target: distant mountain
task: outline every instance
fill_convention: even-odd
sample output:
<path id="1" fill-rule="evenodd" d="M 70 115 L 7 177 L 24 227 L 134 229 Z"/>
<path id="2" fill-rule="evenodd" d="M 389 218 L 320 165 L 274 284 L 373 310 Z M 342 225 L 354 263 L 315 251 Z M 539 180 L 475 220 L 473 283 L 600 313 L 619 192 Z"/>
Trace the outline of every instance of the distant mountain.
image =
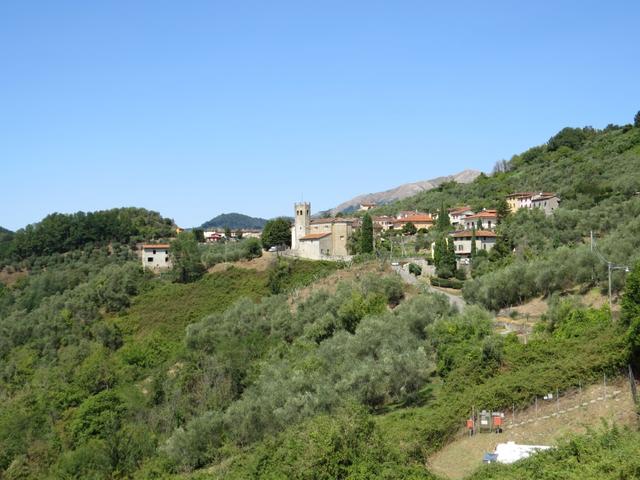
<path id="1" fill-rule="evenodd" d="M 9 235 L 13 234 L 13 232 L 0 226 L 0 234 L 9 234 Z"/>
<path id="2" fill-rule="evenodd" d="M 202 224 L 200 228 L 204 229 L 219 228 L 223 228 L 228 227 L 232 229 L 262 229 L 267 221 L 266 219 L 256 217 L 252 217 L 238 213 L 224 213 L 226 214 L 221 214 Z"/>
<path id="3" fill-rule="evenodd" d="M 482 173 L 477 170 L 468 169 L 453 175 L 438 177 L 433 179 L 404 184 L 382 192 L 363 194 L 344 202 L 327 212 L 332 215 L 340 212 L 347 213 L 358 209 L 361 203 L 374 203 L 380 205 L 403 199 L 437 187 L 443 183 L 452 181 L 465 184 L 471 182 Z"/>

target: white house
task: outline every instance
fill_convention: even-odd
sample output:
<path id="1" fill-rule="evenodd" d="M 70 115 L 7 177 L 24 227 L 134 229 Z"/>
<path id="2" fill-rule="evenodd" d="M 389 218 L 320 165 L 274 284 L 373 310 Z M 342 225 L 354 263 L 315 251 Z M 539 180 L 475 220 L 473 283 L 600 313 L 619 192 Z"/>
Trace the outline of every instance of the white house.
<path id="1" fill-rule="evenodd" d="M 496 210 L 485 210 L 475 214 L 467 216 L 461 221 L 464 225 L 464 229 L 471 229 L 475 226 L 477 228 L 489 230 L 495 229 L 497 224 L 498 218 Z"/>
<path id="2" fill-rule="evenodd" d="M 466 217 L 474 214 L 474 212 L 468 205 L 460 207 L 449 209 L 449 215 L 450 223 L 455 226 L 461 223 Z"/>
<path id="3" fill-rule="evenodd" d="M 169 253 L 170 244 L 142 244 L 142 265 L 144 269 L 148 269 L 157 272 L 170 269 L 172 265 Z"/>

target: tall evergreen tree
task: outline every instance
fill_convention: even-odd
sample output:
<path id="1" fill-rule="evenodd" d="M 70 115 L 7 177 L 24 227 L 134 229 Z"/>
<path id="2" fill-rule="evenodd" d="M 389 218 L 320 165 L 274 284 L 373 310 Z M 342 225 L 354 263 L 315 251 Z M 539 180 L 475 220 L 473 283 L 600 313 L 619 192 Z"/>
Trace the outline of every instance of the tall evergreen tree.
<path id="1" fill-rule="evenodd" d="M 362 223 L 360 239 L 360 253 L 372 253 L 374 248 L 373 241 L 373 224 L 371 216 L 366 212 L 362 219 Z"/>
<path id="2" fill-rule="evenodd" d="M 502 198 L 499 202 L 496 209 L 497 217 L 497 223 L 500 224 L 511 212 L 509 205 L 506 199 L 507 198 Z"/>
<path id="3" fill-rule="evenodd" d="M 175 281 L 181 283 L 186 283 L 194 281 L 200 278 L 204 273 L 205 269 L 201 259 L 201 255 L 196 237 L 193 232 L 184 231 L 178 234 L 175 240 L 171 243 L 170 254 L 173 266 L 172 269 L 173 276 Z"/>
<path id="4" fill-rule="evenodd" d="M 476 241 L 476 231 L 475 227 L 472 228 L 471 245 L 471 253 L 470 251 L 471 259 L 475 257 L 477 252 Z"/>
<path id="5" fill-rule="evenodd" d="M 442 202 L 440 210 L 438 214 L 438 217 L 436 225 L 438 230 L 445 232 L 449 230 L 451 225 L 448 213 L 443 202 Z"/>

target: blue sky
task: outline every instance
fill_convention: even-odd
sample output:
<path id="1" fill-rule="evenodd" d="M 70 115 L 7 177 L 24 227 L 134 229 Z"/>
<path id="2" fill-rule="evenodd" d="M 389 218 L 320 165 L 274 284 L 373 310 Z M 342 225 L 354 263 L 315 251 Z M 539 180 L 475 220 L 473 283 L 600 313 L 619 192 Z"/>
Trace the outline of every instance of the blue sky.
<path id="1" fill-rule="evenodd" d="M 355 195 L 472 168 L 489 171 L 495 162 L 543 142 L 562 127 L 629 123 L 640 106 L 640 1 L 469 1 L 447 2 L 415 1 L 167 1 L 6 1 L 0 2 L 0 178 L 1 182 L 0 225 L 16 230 L 52 212 L 87 211 L 122 206 L 140 206 L 157 210 L 184 226 L 194 226 L 222 212 L 236 211 L 266 217 L 292 213 L 292 203 L 304 196 L 316 210 L 328 208 Z"/>

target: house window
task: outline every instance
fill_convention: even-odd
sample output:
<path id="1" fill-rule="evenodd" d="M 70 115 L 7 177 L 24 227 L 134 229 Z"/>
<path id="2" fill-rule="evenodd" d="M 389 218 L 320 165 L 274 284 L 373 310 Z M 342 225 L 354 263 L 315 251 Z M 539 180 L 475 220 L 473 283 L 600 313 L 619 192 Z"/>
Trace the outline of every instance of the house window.
<path id="1" fill-rule="evenodd" d="M 147 260 L 147 262 L 153 262 L 154 258 L 153 260 L 153 257 L 148 257 Z"/>
<path id="2" fill-rule="evenodd" d="M 460 244 L 458 246 L 458 251 L 462 251 L 463 250 L 463 246 L 464 245 Z"/>
<path id="3" fill-rule="evenodd" d="M 154 249 L 153 251 L 153 255 L 155 255 L 156 254 L 156 250 Z"/>
<path id="4" fill-rule="evenodd" d="M 165 257 L 165 262 L 168 263 L 169 261 L 169 257 L 167 257 L 169 256 Z"/>
<path id="5" fill-rule="evenodd" d="M 490 221 L 488 221 L 488 227 L 491 228 L 492 224 L 492 222 Z"/>

